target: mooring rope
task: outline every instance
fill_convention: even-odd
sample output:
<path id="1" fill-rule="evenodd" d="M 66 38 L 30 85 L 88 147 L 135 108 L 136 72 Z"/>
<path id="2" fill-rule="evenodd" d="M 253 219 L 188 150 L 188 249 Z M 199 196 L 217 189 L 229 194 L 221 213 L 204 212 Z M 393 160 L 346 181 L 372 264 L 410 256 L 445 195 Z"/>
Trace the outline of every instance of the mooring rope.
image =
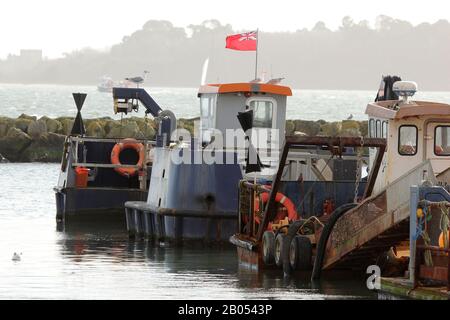
<path id="1" fill-rule="evenodd" d="M 420 237 L 423 239 L 425 246 L 430 246 L 431 242 L 431 240 L 427 232 L 426 227 L 427 222 L 431 220 L 432 217 L 430 208 L 426 206 L 422 207 L 424 208 L 420 208 L 423 214 L 417 214 L 418 221 L 417 223 L 415 236 L 414 234 L 413 239 L 416 240 Z M 424 258 L 426 266 L 433 266 L 433 262 L 431 252 L 430 250 L 425 250 L 424 254 Z"/>
<path id="2" fill-rule="evenodd" d="M 450 208 L 447 206 L 449 202 L 443 201 L 438 203 L 438 205 L 441 211 L 440 225 L 440 229 L 442 233 L 444 242 L 444 248 L 448 249 L 449 247 L 448 228 L 449 230 L 449 212 Z"/>

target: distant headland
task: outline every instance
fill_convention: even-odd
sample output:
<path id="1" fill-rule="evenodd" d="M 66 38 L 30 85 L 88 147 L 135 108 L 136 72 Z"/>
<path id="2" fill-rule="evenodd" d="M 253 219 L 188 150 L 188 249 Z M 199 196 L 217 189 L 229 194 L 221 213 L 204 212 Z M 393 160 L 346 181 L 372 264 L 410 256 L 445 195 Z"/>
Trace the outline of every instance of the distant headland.
<path id="1" fill-rule="evenodd" d="M 337 30 L 331 30 L 320 20 L 312 29 L 300 29 L 294 32 L 265 32 L 260 29 L 259 44 L 259 58 L 260 72 L 265 78 L 284 77 L 293 88 L 312 89 L 372 89 L 377 86 L 383 74 L 401 74 L 403 78 L 418 81 L 423 91 L 450 91 L 450 41 L 450 23 L 446 20 L 415 25 L 406 21 L 380 15 L 372 28 L 367 20 L 356 21 L 346 16 Z M 248 81 L 254 78 L 254 53 L 225 50 L 225 37 L 236 32 L 231 25 L 208 19 L 199 25 L 193 24 L 183 27 L 174 26 L 170 21 L 150 20 L 139 30 L 123 38 L 121 42 L 113 45 L 107 50 L 102 51 L 86 48 L 68 53 L 61 59 L 44 59 L 45 50 L 22 50 L 19 55 L 11 55 L 0 62 L 0 83 L 97 84 L 101 76 L 108 76 L 116 80 L 141 74 L 143 70 L 149 70 L 148 86 L 195 87 L 200 83 L 202 63 L 209 57 L 208 82 Z"/>

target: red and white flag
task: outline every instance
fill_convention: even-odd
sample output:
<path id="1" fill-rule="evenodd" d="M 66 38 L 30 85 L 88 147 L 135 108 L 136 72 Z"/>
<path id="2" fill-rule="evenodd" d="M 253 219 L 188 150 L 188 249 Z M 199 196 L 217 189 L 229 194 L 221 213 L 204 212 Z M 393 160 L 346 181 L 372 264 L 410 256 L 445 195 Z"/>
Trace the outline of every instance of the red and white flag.
<path id="1" fill-rule="evenodd" d="M 251 32 L 239 34 L 231 35 L 226 37 L 226 48 L 234 50 L 247 51 L 256 51 L 257 49 L 257 31 L 251 31 Z"/>

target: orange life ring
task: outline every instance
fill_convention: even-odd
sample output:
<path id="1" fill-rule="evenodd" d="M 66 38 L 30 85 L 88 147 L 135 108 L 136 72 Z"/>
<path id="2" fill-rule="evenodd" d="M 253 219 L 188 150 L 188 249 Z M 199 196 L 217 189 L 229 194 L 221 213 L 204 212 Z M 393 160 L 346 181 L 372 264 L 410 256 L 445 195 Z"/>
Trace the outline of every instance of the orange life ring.
<path id="1" fill-rule="evenodd" d="M 287 211 L 287 216 L 290 221 L 293 221 L 298 220 L 298 215 L 296 211 L 294 203 L 286 196 L 280 192 L 277 192 L 275 199 L 275 201 L 281 204 Z M 260 195 L 262 203 L 267 203 L 269 199 L 270 195 L 268 192 L 264 192 Z M 259 211 L 259 201 L 256 197 L 254 207 L 255 212 Z M 255 222 L 260 223 L 259 218 L 258 216 L 255 216 Z M 276 217 L 281 219 L 284 217 Z"/>
<path id="2" fill-rule="evenodd" d="M 139 154 L 139 159 L 136 165 L 140 168 L 139 169 L 133 168 L 129 168 L 117 167 L 113 169 L 121 175 L 129 178 L 137 174 L 139 170 L 141 170 L 143 166 L 144 162 L 145 155 L 144 151 L 144 147 L 142 143 L 137 142 L 137 140 L 130 138 L 128 138 L 121 141 L 114 146 L 111 153 L 111 163 L 117 165 L 121 165 L 119 157 L 121 152 L 126 149 L 133 149 Z"/>

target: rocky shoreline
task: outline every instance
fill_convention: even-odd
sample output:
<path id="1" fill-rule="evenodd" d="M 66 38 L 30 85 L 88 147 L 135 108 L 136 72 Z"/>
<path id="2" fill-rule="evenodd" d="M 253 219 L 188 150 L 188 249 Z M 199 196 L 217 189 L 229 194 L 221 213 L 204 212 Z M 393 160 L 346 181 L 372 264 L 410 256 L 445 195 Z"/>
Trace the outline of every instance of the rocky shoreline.
<path id="1" fill-rule="evenodd" d="M 44 116 L 40 118 L 23 114 L 16 118 L 0 117 L 0 163 L 5 162 L 60 162 L 62 149 L 66 135 L 70 133 L 74 121 L 74 117 L 59 117 L 54 119 Z M 134 117 L 126 118 L 121 121 L 107 117 L 94 119 L 84 119 L 87 136 L 102 138 L 123 138 L 128 137 L 153 139 L 155 135 L 156 124 L 153 119 L 145 119 L 141 117 Z M 314 121 L 298 120 L 286 120 L 286 134 L 290 135 L 295 134 L 312 135 L 343 136 L 367 136 L 367 121 L 361 121 L 347 120 L 335 122 L 327 122 L 323 120 Z M 194 129 L 194 121 L 199 119 L 178 119 L 178 128 L 185 128 L 192 133 Z"/>

